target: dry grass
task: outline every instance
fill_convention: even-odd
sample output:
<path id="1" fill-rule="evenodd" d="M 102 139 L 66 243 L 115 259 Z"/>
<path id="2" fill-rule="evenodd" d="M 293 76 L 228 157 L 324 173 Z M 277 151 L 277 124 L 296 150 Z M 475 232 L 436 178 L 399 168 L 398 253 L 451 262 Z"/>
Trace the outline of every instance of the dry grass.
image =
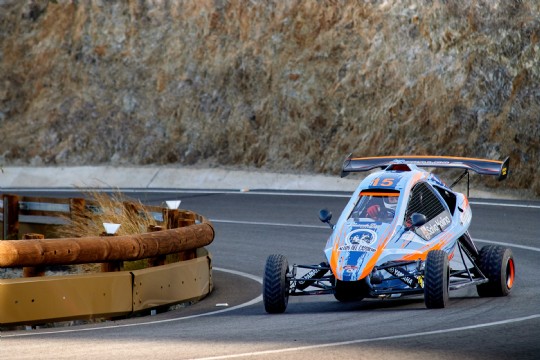
<path id="1" fill-rule="evenodd" d="M 344 156 L 352 151 L 357 155 L 422 154 L 484 157 L 501 159 L 510 154 L 513 172 L 505 186 L 534 189 L 540 196 L 540 178 L 536 176 L 540 157 L 540 93 L 537 85 L 540 81 L 540 4 L 536 1 L 499 1 L 477 0 L 465 2 L 447 0 L 361 1 L 226 1 L 203 0 L 186 2 L 135 2 L 103 3 L 60 1 L 46 5 L 34 20 L 30 15 L 32 1 L 11 1 L 0 12 L 0 23 L 5 31 L 0 34 L 4 66 L 0 69 L 0 98 L 2 102 L 0 127 L 7 136 L 0 146 L 0 161 L 10 164 L 192 164 L 248 166 L 272 170 L 337 173 Z"/>
<path id="2" fill-rule="evenodd" d="M 110 223 L 121 224 L 116 234 L 119 236 L 144 233 L 149 231 L 149 227 L 158 226 L 166 227 L 166 217 L 164 222 L 157 222 L 152 215 L 142 203 L 128 198 L 120 192 L 110 194 L 99 192 L 87 192 L 86 197 L 88 200 L 87 204 L 91 206 L 91 210 L 86 209 L 82 212 L 75 213 L 66 218 L 67 224 L 58 228 L 57 232 L 57 236 L 62 238 L 99 236 L 106 233 L 102 223 Z M 147 268 L 147 259 L 132 261 L 123 262 L 124 270 L 133 270 Z M 85 264 L 74 266 L 82 272 L 96 272 L 100 271 L 100 264 Z"/>
<path id="3" fill-rule="evenodd" d="M 152 215 L 140 201 L 129 199 L 123 194 L 119 192 L 109 194 L 102 192 L 87 192 L 88 204 L 92 210 L 87 210 L 83 212 L 73 214 L 71 217 L 67 218 L 68 224 L 59 228 L 58 235 L 65 238 L 70 237 L 81 237 L 98 236 L 102 235 L 105 231 L 102 223 L 110 223 L 121 224 L 116 234 L 119 236 L 144 233 L 152 226 L 163 226 L 163 223 L 159 223 L 154 219 Z"/>

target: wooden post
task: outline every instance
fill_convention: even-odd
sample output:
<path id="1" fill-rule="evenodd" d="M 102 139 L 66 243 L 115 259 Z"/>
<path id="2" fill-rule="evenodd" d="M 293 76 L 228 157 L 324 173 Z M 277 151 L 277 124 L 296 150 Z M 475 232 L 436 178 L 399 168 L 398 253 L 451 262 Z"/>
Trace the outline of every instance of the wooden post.
<path id="1" fill-rule="evenodd" d="M 2 197 L 3 201 L 3 240 L 18 240 L 19 222 L 19 197 L 15 195 L 4 194 Z"/>
<path id="2" fill-rule="evenodd" d="M 174 210 L 166 209 L 165 210 L 168 221 L 167 222 L 167 227 L 170 229 L 175 228 L 186 227 L 195 224 L 195 220 L 194 213 L 184 210 L 172 209 Z M 187 250 L 177 253 L 178 261 L 190 260 L 196 257 L 196 250 Z"/>
<path id="3" fill-rule="evenodd" d="M 163 209 L 163 213 L 164 219 L 167 219 L 167 229 L 173 229 L 179 227 L 180 214 L 178 209 Z"/>
<path id="4" fill-rule="evenodd" d="M 45 267 L 43 266 L 37 266 L 35 267 L 23 267 L 23 277 L 40 277 L 45 275 Z M 25 240 L 32 239 L 44 239 L 44 234 L 28 233 L 23 235 L 23 239 Z"/>
<path id="5" fill-rule="evenodd" d="M 166 260 L 166 255 L 159 255 L 159 256 L 147 259 L 148 266 L 151 267 L 160 266 L 165 264 Z M 161 226 L 150 225 L 148 229 L 148 232 L 152 232 L 164 230 Z"/>
<path id="6" fill-rule="evenodd" d="M 180 215 L 177 225 L 179 227 L 185 227 L 195 225 L 196 221 L 195 213 L 188 210 L 183 210 Z M 185 261 L 190 260 L 196 258 L 196 249 L 191 249 L 178 253 L 178 261 Z"/>
<path id="7" fill-rule="evenodd" d="M 123 265 L 123 261 L 110 261 L 101 264 L 101 272 L 113 272 L 122 271 L 124 266 Z M 115 234 L 109 234 L 105 232 L 104 232 L 99 235 L 102 237 L 114 237 L 117 235 Z"/>

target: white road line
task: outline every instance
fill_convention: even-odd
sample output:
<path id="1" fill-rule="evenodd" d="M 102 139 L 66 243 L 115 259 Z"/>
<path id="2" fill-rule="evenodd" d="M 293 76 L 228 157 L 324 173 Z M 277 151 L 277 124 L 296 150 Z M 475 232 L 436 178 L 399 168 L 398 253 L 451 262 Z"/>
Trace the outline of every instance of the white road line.
<path id="1" fill-rule="evenodd" d="M 504 246 L 516 248 L 533 251 L 538 252 L 540 252 L 540 248 L 533 247 L 529 246 L 514 244 L 512 243 L 498 242 L 490 240 L 478 239 L 474 238 L 473 240 L 476 242 L 482 242 L 487 243 Z"/>
<path id="2" fill-rule="evenodd" d="M 265 222 L 240 221 L 232 220 L 214 219 L 210 219 L 211 222 L 216 223 L 226 223 L 230 224 L 249 225 L 275 226 L 284 227 L 290 227 L 311 228 L 315 228 L 319 229 L 320 228 L 329 229 L 329 227 L 327 226 L 316 225 L 298 224 L 275 223 Z"/>
<path id="3" fill-rule="evenodd" d="M 349 194 L 329 193 L 317 190 L 306 190 L 306 192 L 281 191 L 261 190 L 224 189 L 189 189 L 147 188 L 85 188 L 83 189 L 77 188 L 2 188 L 2 190 L 7 190 L 11 192 L 33 192 L 52 193 L 65 192 L 69 193 L 74 192 L 78 193 L 86 191 L 97 192 L 145 193 L 183 194 L 225 194 L 256 195 L 296 196 L 315 197 L 326 197 L 349 198 L 353 192 L 352 190 Z"/>
<path id="4" fill-rule="evenodd" d="M 328 229 L 328 226 L 298 224 L 275 223 L 263 222 L 236 221 L 228 220 L 212 219 L 209 221 L 216 223 L 225 223 L 245 225 L 271 226 L 290 227 L 312 228 L 317 229 Z M 531 251 L 540 252 L 540 248 L 517 244 L 511 243 L 492 241 L 493 240 L 478 239 L 474 238 L 474 242 L 480 242 L 487 243 L 504 246 L 512 248 L 517 248 Z"/>
<path id="5" fill-rule="evenodd" d="M 537 319 L 540 318 L 540 314 L 535 314 L 529 316 L 481 324 L 460 327 L 415 333 L 373 338 L 369 339 L 360 339 L 348 341 L 321 344 L 297 347 L 244 353 L 208 357 L 196 358 L 190 360 L 212 360 L 259 356 L 284 353 L 310 350 L 331 347 L 342 346 L 381 341 L 396 340 L 410 338 L 415 338 L 432 335 L 443 334 L 454 332 L 470 330 L 509 324 Z"/>
<path id="6" fill-rule="evenodd" d="M 236 310 L 262 302 L 262 295 L 259 296 L 249 301 L 229 308 L 200 314 L 193 315 L 170 319 L 159 320 L 127 324 L 120 324 L 89 328 L 67 329 L 47 331 L 40 331 L 10 334 L 4 335 L 0 333 L 0 338 L 9 338 L 29 336 L 35 336 L 50 335 L 68 333 L 73 333 L 87 331 L 94 331 L 115 329 L 120 328 L 135 327 L 145 325 L 150 325 L 173 322 L 182 321 L 195 318 L 219 314 Z M 218 267 L 213 267 L 213 270 L 224 272 L 248 278 L 262 284 L 262 278 L 254 275 L 238 271 L 220 268 Z"/>
<path id="7" fill-rule="evenodd" d="M 327 226 L 316 225 L 298 224 L 276 223 L 264 222 L 238 221 L 232 220 L 214 219 L 210 219 L 211 222 L 218 223 L 232 224 L 247 225 L 268 226 L 291 227 L 309 228 L 318 229 L 329 229 L 329 227 Z M 488 243 L 510 247 L 518 248 L 533 251 L 540 252 L 540 248 L 510 243 L 491 241 L 493 240 L 476 239 L 475 237 L 474 241 Z"/>
<path id="8" fill-rule="evenodd" d="M 87 188 L 88 191 L 102 192 L 119 191 L 125 193 L 138 193 L 142 192 L 147 193 L 185 194 L 227 194 L 256 195 L 291 196 L 318 197 L 343 198 L 348 198 L 352 195 L 353 191 L 347 194 L 327 193 L 323 191 L 304 192 L 282 191 L 254 190 L 244 191 L 240 189 L 224 189 L 220 190 L 204 189 L 174 189 L 142 188 L 129 188 L 125 189 L 113 188 Z M 517 204 L 497 202 L 488 202 L 476 200 L 471 200 L 469 203 L 473 205 L 495 206 L 502 207 L 510 207 L 540 209 L 540 205 L 527 204 Z M 81 189 L 75 188 L 38 189 L 34 188 L 7 188 L 4 190 L 15 191 L 28 191 L 51 192 L 81 192 Z"/>
<path id="9" fill-rule="evenodd" d="M 495 206 L 506 207 L 530 208 L 536 209 L 540 209 L 540 205 L 534 205 L 516 204 L 500 203 L 496 203 L 477 201 L 470 201 L 470 204 L 477 205 Z"/>

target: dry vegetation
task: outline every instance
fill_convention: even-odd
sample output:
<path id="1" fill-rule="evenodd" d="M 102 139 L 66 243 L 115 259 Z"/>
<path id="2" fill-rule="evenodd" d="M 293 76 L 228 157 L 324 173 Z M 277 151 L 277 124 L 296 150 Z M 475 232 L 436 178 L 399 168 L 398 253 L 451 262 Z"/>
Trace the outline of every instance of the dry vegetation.
<path id="1" fill-rule="evenodd" d="M 119 236 L 137 234 L 148 232 L 151 227 L 161 226 L 163 229 L 167 228 L 166 215 L 164 218 L 165 221 L 158 223 L 154 218 L 149 210 L 139 201 L 127 198 L 123 193 L 117 192 L 110 195 L 102 192 L 89 192 L 86 197 L 92 206 L 91 210 L 85 207 L 85 211 L 65 218 L 67 224 L 57 228 L 56 235 L 61 238 L 99 236 L 105 234 L 104 223 L 120 224 L 120 226 L 115 234 Z M 67 267 L 73 272 L 100 272 L 100 264 L 84 264 Z M 123 262 L 123 266 L 124 270 L 135 270 L 147 267 L 147 259 Z M 169 255 L 168 258 L 171 262 L 173 257 L 177 259 L 176 255 Z"/>
<path id="2" fill-rule="evenodd" d="M 493 1 L 489 0 L 317 1 L 211 1 L 128 1 L 114 2 L 14 0 L 0 2 L 0 128 L 4 136 L 0 149 L 0 162 L 7 164 L 56 165 L 107 164 L 191 164 L 245 166 L 272 170 L 337 173 L 343 157 L 352 151 L 355 155 L 420 154 L 468 156 L 502 159 L 509 154 L 513 173 L 506 185 L 519 189 L 532 188 L 539 196 L 540 110 L 540 6 L 537 0 Z"/>
<path id="3" fill-rule="evenodd" d="M 159 226 L 166 228 L 166 223 L 158 223 L 147 208 L 139 201 L 128 199 L 124 194 L 117 192 L 110 195 L 103 192 L 89 192 L 86 197 L 90 200 L 91 210 L 86 209 L 84 212 L 66 217 L 67 224 L 58 228 L 57 233 L 58 237 L 64 238 L 98 236 L 102 235 L 105 231 L 103 223 L 108 223 L 121 224 L 116 233 L 119 236 L 137 234 L 148 232 L 150 227 Z"/>
<path id="4" fill-rule="evenodd" d="M 86 205 L 83 211 L 63 216 L 66 225 L 59 226 L 49 235 L 54 238 L 73 238 L 99 236 L 104 235 L 105 231 L 103 223 L 110 223 L 121 224 L 116 233 L 119 236 L 146 233 L 152 227 L 160 226 L 163 230 L 167 228 L 167 216 L 166 212 L 163 221 L 159 222 L 154 219 L 149 208 L 137 200 L 131 199 L 120 192 L 109 194 L 102 192 L 87 192 L 80 190 L 85 193 Z M 76 274 L 90 272 L 100 272 L 101 265 L 97 263 L 89 264 L 47 267 L 47 275 L 55 275 Z M 123 262 L 123 270 L 133 270 L 148 267 L 147 259 Z M 22 276 L 22 268 L 15 269 L 11 268 L 2 268 L 0 272 L 0 278 L 17 278 Z M 167 262 L 175 262 L 179 260 L 178 254 L 167 255 Z"/>

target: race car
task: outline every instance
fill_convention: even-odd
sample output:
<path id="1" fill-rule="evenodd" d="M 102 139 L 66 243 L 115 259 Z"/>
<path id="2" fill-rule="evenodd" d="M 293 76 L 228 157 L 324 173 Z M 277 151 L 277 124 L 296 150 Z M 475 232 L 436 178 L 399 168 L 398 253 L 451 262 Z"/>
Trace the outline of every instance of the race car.
<path id="1" fill-rule="evenodd" d="M 469 201 L 469 170 L 484 175 L 492 175 L 503 181 L 508 175 L 509 159 L 502 161 L 457 157 L 427 156 L 395 156 L 356 158 L 349 156 L 342 166 L 342 177 L 352 172 L 369 171 L 378 168 L 383 169 L 370 174 L 363 179 L 343 210 L 335 225 L 331 223 L 332 215 L 327 209 L 320 210 L 319 219 L 330 226 L 332 231 L 324 249 L 324 261 L 318 264 L 289 266 L 287 258 L 280 254 L 269 255 L 265 266 L 262 291 L 265 310 L 269 313 L 283 313 L 287 308 L 289 296 L 332 294 L 340 302 L 359 301 L 365 298 L 391 298 L 409 295 L 423 295 L 426 308 L 443 308 L 448 305 L 449 291 L 475 285 L 480 297 L 503 296 L 509 295 L 515 280 L 515 265 L 512 250 L 503 246 L 487 245 L 478 250 L 468 231 L 472 217 Z M 456 168 L 465 170 L 449 187 L 436 176 L 421 168 Z M 467 177 L 467 195 L 451 190 L 454 186 Z"/>

